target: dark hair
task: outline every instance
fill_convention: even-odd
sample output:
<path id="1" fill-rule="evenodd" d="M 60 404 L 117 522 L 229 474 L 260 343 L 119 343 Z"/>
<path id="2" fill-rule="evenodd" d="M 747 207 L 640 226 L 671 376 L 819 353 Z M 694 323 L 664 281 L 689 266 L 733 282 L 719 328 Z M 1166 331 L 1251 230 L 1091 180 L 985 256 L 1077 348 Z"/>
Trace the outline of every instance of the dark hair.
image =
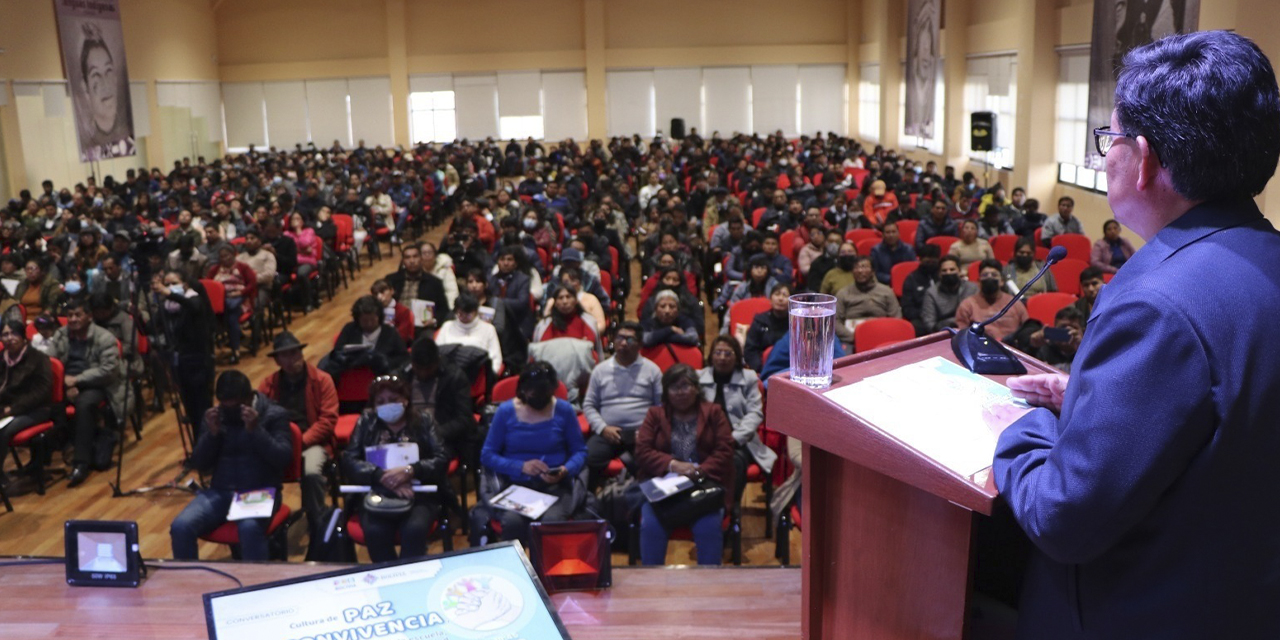
<path id="1" fill-rule="evenodd" d="M 468 293 L 460 293 L 455 300 L 454 307 L 454 311 L 455 315 L 461 313 L 472 313 L 478 311 L 479 303 L 477 299 Z"/>
<path id="2" fill-rule="evenodd" d="M 614 331 L 615 335 L 619 331 L 624 330 L 630 330 L 635 334 L 638 340 L 642 340 L 645 332 L 643 326 L 639 323 L 635 321 L 626 321 L 617 325 Z"/>
<path id="3" fill-rule="evenodd" d="M 944 263 L 949 261 L 955 263 L 956 267 L 960 269 L 960 261 L 959 257 L 954 254 L 950 254 L 941 257 L 939 261 L 939 268 Z"/>
<path id="4" fill-rule="evenodd" d="M 438 346 L 430 335 L 424 333 L 411 345 L 411 361 L 413 365 L 428 367 L 439 363 L 439 350 Z"/>
<path id="5" fill-rule="evenodd" d="M 1089 266 L 1081 271 L 1079 277 L 1079 282 L 1082 284 L 1090 280 L 1097 279 L 1101 279 L 1105 276 L 1103 272 L 1100 268 L 1093 266 Z"/>
<path id="6" fill-rule="evenodd" d="M 352 320 L 358 322 L 360 316 L 370 314 L 381 317 L 382 308 L 374 297 L 370 295 L 359 297 L 352 305 L 351 310 Z"/>
<path id="7" fill-rule="evenodd" d="M 1063 202 L 1067 202 L 1074 206 L 1075 202 L 1073 198 L 1069 196 L 1061 196 L 1056 203 L 1060 206 Z"/>
<path id="8" fill-rule="evenodd" d="M 783 283 L 777 283 L 770 289 L 769 294 L 771 296 L 778 292 L 778 291 L 782 289 L 787 289 L 789 293 L 791 289 L 789 284 Z"/>
<path id="9" fill-rule="evenodd" d="M 1276 170 L 1280 151 L 1280 93 L 1272 66 L 1258 46 L 1245 37 L 1225 31 L 1208 31 L 1169 36 L 1127 52 L 1116 83 L 1114 102 L 1118 123 L 1125 134 L 1145 136 L 1164 167 L 1168 168 L 1175 191 L 1188 200 L 1251 197 L 1261 193 Z"/>
<path id="10" fill-rule="evenodd" d="M 110 309 L 115 306 L 115 301 L 110 294 L 103 292 L 90 294 L 87 299 L 88 305 L 91 310 L 99 310 Z"/>
<path id="11" fill-rule="evenodd" d="M 368 399 L 369 407 L 374 407 L 377 397 L 383 392 L 389 390 L 407 401 L 411 401 L 411 393 L 408 379 L 395 375 L 388 375 L 375 378 L 371 383 L 368 390 Z M 406 415 L 406 419 L 410 416 Z"/>
<path id="12" fill-rule="evenodd" d="M 979 275 L 983 269 L 991 268 L 1001 272 L 1003 272 L 1003 266 L 1000 261 L 992 258 L 983 259 L 979 264 Z"/>
<path id="13" fill-rule="evenodd" d="M 1109 226 L 1114 225 L 1119 226 L 1119 222 L 1115 219 L 1110 219 L 1103 223 L 1103 229 L 1104 233 Z"/>
<path id="14" fill-rule="evenodd" d="M 1034 240 L 1030 237 L 1022 236 L 1015 241 L 1015 247 L 1014 251 L 1015 253 L 1025 247 L 1030 248 L 1034 254 L 1036 247 Z"/>
<path id="15" fill-rule="evenodd" d="M 254 395 L 254 391 L 248 376 L 238 370 L 227 370 L 220 374 L 215 385 L 215 398 L 220 401 L 239 401 L 246 404 L 252 401 Z"/>
<path id="16" fill-rule="evenodd" d="M 550 309 L 549 316 L 553 325 L 560 331 L 566 331 L 570 322 L 584 313 L 581 304 L 573 293 L 566 287 L 560 286 L 551 295 L 552 302 Z M 560 313 L 558 306 L 555 303 L 556 299 L 562 292 L 566 293 L 573 299 L 574 305 L 574 309 L 567 314 Z"/>
<path id="17" fill-rule="evenodd" d="M 0 330 L 7 328 L 15 335 L 21 336 L 25 342 L 26 338 L 26 326 L 24 322 L 16 317 L 10 317 L 1 321 L 0 322 Z"/>
<path id="18" fill-rule="evenodd" d="M 718 345 L 723 344 L 728 346 L 735 353 L 735 370 L 741 370 L 743 367 L 743 353 L 742 346 L 736 338 L 728 335 L 717 335 L 713 340 L 707 352 L 705 363 L 710 368 L 712 360 L 711 355 L 715 350 Z"/>
<path id="19" fill-rule="evenodd" d="M 917 251 L 918 258 L 936 258 L 941 256 L 941 248 L 935 244 L 926 244 Z"/>
<path id="20" fill-rule="evenodd" d="M 376 295 L 393 289 L 389 283 L 384 279 L 377 279 L 371 286 L 371 293 Z"/>
<path id="21" fill-rule="evenodd" d="M 1086 322 L 1084 316 L 1075 305 L 1067 305 L 1055 313 L 1055 322 L 1066 320 L 1076 322 L 1082 325 Z"/>
<path id="22" fill-rule="evenodd" d="M 669 417 L 672 410 L 668 395 L 670 388 L 682 381 L 688 381 L 697 389 L 701 389 L 697 372 L 689 365 L 680 362 L 667 370 L 662 376 L 662 392 L 661 396 L 662 404 Z M 695 394 L 694 409 L 699 408 L 704 399 L 700 390 Z"/>
<path id="23" fill-rule="evenodd" d="M 855 269 L 859 264 L 865 263 L 871 263 L 871 259 L 869 256 L 861 255 L 855 256 L 854 265 Z"/>
<path id="24" fill-rule="evenodd" d="M 84 299 L 79 297 L 71 298 L 63 305 L 62 312 L 63 316 L 69 316 L 72 311 L 77 310 L 88 312 L 88 308 Z"/>
<path id="25" fill-rule="evenodd" d="M 516 388 L 516 396 L 533 408 L 540 410 L 545 408 L 546 404 L 540 407 L 535 405 L 530 399 L 544 394 L 554 401 L 554 394 L 559 382 L 556 370 L 548 363 L 544 361 L 534 361 L 525 367 L 519 375 Z"/>
<path id="26" fill-rule="evenodd" d="M 464 275 L 464 282 L 470 278 L 474 278 L 482 282 L 487 282 L 487 279 L 483 270 L 478 267 L 472 267 L 467 269 Z"/>
<path id="27" fill-rule="evenodd" d="M 91 30 L 85 29 L 80 57 L 81 82 L 88 85 L 88 74 L 87 67 L 89 54 L 94 49 L 100 49 L 105 52 L 112 61 L 114 61 L 114 57 L 107 46 L 99 29 L 95 27 Z"/>

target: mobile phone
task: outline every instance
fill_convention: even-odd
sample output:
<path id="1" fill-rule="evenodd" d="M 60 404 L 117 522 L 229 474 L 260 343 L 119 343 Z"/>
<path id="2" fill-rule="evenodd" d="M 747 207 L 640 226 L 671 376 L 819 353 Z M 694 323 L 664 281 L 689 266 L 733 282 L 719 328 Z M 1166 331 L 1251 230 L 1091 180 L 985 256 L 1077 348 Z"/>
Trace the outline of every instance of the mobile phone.
<path id="1" fill-rule="evenodd" d="M 545 473 L 548 475 L 557 475 L 562 473 L 566 470 L 564 466 L 559 466 L 549 469 Z"/>
<path id="2" fill-rule="evenodd" d="M 1070 332 L 1065 329 L 1061 329 L 1054 327 L 1045 327 L 1043 331 L 1044 338 L 1049 342 L 1058 343 L 1065 343 L 1070 342 L 1071 338 Z"/>

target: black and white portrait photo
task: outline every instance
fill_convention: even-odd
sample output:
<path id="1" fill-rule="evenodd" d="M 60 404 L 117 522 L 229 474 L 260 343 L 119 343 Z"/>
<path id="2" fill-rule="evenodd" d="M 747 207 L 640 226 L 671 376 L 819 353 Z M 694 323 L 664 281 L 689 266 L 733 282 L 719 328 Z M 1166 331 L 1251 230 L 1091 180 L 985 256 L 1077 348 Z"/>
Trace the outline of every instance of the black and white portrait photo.
<path id="1" fill-rule="evenodd" d="M 73 102 L 81 162 L 137 155 L 122 30 L 117 0 L 56 0 L 56 9 L 65 70 Z"/>
<path id="2" fill-rule="evenodd" d="M 939 44 L 940 36 L 941 0 L 911 0 L 908 6 L 907 21 L 906 83 L 904 134 L 930 139 L 934 136 L 935 94 L 940 53 Z"/>
<path id="3" fill-rule="evenodd" d="M 1134 48 L 1175 33 L 1185 33 L 1197 30 L 1200 0 L 1095 0 L 1090 68 L 1088 129 L 1108 126 L 1111 118 L 1117 74 L 1125 55 Z M 1079 143 L 1086 145 L 1086 165 L 1095 169 L 1102 169 L 1104 165 L 1093 146 L 1092 135 Z"/>

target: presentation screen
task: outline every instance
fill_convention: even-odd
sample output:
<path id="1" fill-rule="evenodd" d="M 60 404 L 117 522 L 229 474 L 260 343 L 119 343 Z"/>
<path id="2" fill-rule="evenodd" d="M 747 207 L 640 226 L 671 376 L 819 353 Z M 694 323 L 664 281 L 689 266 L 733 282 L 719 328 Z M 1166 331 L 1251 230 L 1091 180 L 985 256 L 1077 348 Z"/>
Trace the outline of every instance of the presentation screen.
<path id="1" fill-rule="evenodd" d="M 515 640 L 569 639 L 568 633 L 554 612 L 522 549 L 516 543 L 509 542 L 422 559 L 363 566 L 289 580 L 203 595 L 209 636 L 213 640 L 253 638 L 260 640 L 346 640 L 369 639 L 414 640 L 472 640 L 496 638 Z"/>

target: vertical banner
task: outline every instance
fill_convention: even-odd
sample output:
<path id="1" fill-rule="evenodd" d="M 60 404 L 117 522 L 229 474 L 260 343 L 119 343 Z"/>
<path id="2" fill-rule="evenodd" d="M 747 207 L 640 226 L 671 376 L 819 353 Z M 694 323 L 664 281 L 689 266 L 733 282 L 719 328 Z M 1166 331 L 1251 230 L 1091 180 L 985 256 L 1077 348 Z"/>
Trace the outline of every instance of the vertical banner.
<path id="1" fill-rule="evenodd" d="M 935 125 L 934 121 L 936 88 L 940 49 L 941 0 L 909 0 L 907 15 L 907 45 L 906 58 L 904 134 L 929 139 L 934 137 Z"/>
<path id="2" fill-rule="evenodd" d="M 1092 129 L 1110 125 L 1116 80 L 1125 55 L 1132 49 L 1173 33 L 1187 33 L 1197 30 L 1200 0 L 1095 0 L 1093 19 L 1089 89 L 1088 134 L 1083 142 L 1086 146 L 1085 161 L 1087 167 L 1099 170 L 1105 169 L 1104 159 L 1097 155 L 1093 142 Z"/>
<path id="3" fill-rule="evenodd" d="M 136 154 L 130 94 L 118 0 L 54 0 L 64 66 L 74 110 L 81 162 L 88 162 Z"/>

